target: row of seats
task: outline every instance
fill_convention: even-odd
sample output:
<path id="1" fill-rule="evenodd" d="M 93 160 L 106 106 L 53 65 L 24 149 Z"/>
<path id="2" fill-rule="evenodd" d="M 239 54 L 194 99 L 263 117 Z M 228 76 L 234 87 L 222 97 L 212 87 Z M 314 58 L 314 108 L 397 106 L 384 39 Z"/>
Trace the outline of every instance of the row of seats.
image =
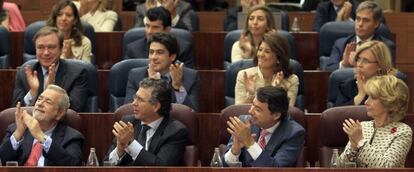
<path id="1" fill-rule="evenodd" d="M 343 106 L 325 110 L 320 117 L 319 144 L 319 162 L 322 167 L 328 167 L 331 157 L 333 149 L 338 149 L 342 151 L 348 141 L 348 137 L 342 130 L 342 123 L 344 120 L 350 118 L 362 121 L 372 120 L 367 116 L 367 112 L 365 106 Z M 171 112 L 172 117 L 182 122 L 189 130 L 189 137 L 183 161 L 185 166 L 196 166 L 199 158 L 198 142 L 199 124 L 197 116 L 189 107 L 179 104 L 173 104 Z M 221 145 L 223 151 L 226 150 L 225 144 L 226 145 L 231 135 L 227 132 L 227 126 L 226 121 L 232 116 L 239 116 L 245 114 L 247 114 L 250 107 L 249 105 L 232 105 L 222 110 L 221 112 L 219 124 L 219 142 Z M 9 124 L 15 122 L 14 113 L 17 108 L 10 108 L 0 112 L 0 138 L 4 138 L 5 130 Z M 81 120 L 79 115 L 73 110 L 69 110 L 63 122 L 76 129 L 81 131 Z M 305 114 L 299 109 L 294 107 L 290 107 L 288 112 L 292 118 L 306 129 L 307 126 Z M 117 121 L 121 119 L 123 115 L 133 114 L 133 109 L 132 104 L 127 104 L 122 106 L 115 111 L 115 116 L 113 120 Z M 298 167 L 305 167 L 307 147 L 311 145 L 305 144 L 304 148 L 297 162 Z M 414 152 L 410 152 L 407 157 L 406 164 L 407 167 L 412 167 L 414 159 Z M 414 121 L 407 117 L 402 121 L 408 124 L 412 128 L 414 128 Z M 24 107 L 23 109 L 31 112 L 34 107 Z M 329 130 L 324 129 L 329 128 Z"/>

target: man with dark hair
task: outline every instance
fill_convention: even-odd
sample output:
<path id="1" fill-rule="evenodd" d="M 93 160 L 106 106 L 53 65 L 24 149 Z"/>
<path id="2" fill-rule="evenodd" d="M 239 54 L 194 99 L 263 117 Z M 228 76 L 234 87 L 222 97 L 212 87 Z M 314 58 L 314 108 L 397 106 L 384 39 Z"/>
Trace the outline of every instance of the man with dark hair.
<path id="1" fill-rule="evenodd" d="M 357 49 L 362 43 L 372 40 L 376 40 L 384 42 L 388 47 L 390 49 L 393 61 L 393 65 L 395 65 L 395 46 L 394 42 L 381 35 L 377 30 L 380 26 L 381 22 L 383 18 L 382 10 L 379 5 L 372 1 L 364 1 L 358 5 L 356 11 L 355 26 L 355 33 L 347 37 L 340 38 L 336 40 L 333 46 L 330 56 L 329 61 L 326 67 L 326 70 L 331 71 L 341 68 L 353 67 L 355 62 L 355 58 L 354 56 Z"/>
<path id="2" fill-rule="evenodd" d="M 155 33 L 164 32 L 169 33 L 171 30 L 171 17 L 169 11 L 162 7 L 155 7 L 150 9 L 146 12 L 146 16 L 144 20 L 145 22 L 145 37 L 132 42 L 127 45 L 126 54 L 125 52 L 126 58 L 148 58 L 148 49 L 147 42 L 150 37 Z M 179 42 L 180 51 L 177 55 L 177 59 L 185 64 L 186 68 L 187 67 L 193 68 L 194 64 L 193 60 L 194 58 L 194 52 L 193 47 L 191 43 L 177 36 L 178 44 Z"/>
<path id="3" fill-rule="evenodd" d="M 295 166 L 304 144 L 305 140 L 305 131 L 303 127 L 290 118 L 288 114 L 289 103 L 286 91 L 281 88 L 270 86 L 266 86 L 258 89 L 252 105 L 249 111 L 250 115 L 243 115 L 239 118 L 235 117 L 230 117 L 227 129 L 232 136 L 228 145 L 228 150 L 224 157 L 226 163 L 241 161 L 243 166 L 250 167 L 291 167 Z M 255 135 L 260 137 L 254 138 Z"/>
<path id="4" fill-rule="evenodd" d="M 174 103 L 184 104 L 198 111 L 198 74 L 196 70 L 184 67 L 182 63 L 176 63 L 176 57 L 180 50 L 176 39 L 171 35 L 167 33 L 156 33 L 148 40 L 149 54 L 149 63 L 148 67 L 140 67 L 132 69 L 129 73 L 127 86 L 126 88 L 125 103 L 129 103 L 133 101 L 133 96 L 138 89 L 138 83 L 145 78 L 150 77 L 164 79 L 172 88 L 171 95 Z"/>
<path id="5" fill-rule="evenodd" d="M 0 157 L 3 162 L 12 161 L 17 161 L 20 166 L 77 166 L 81 165 L 82 159 L 82 146 L 85 140 L 80 132 L 59 121 L 65 118 L 65 114 L 70 105 L 68 96 L 65 90 L 58 86 L 50 84 L 39 96 L 35 103 L 32 115 L 25 110 L 21 110 L 20 106 L 20 102 L 16 103 L 15 122 L 7 127 L 5 136 L 0 146 Z"/>
<path id="6" fill-rule="evenodd" d="M 146 24 L 145 18 L 149 16 L 145 13 L 152 8 L 160 7 L 164 7 L 169 12 L 168 14 L 172 21 L 170 26 L 177 28 L 184 29 L 189 31 L 193 31 L 194 27 L 192 23 L 191 13 L 194 13 L 194 9 L 193 11 L 191 4 L 182 0 L 145 0 L 145 3 L 141 4 L 136 7 L 135 23 L 135 27 L 142 27 Z"/>
<path id="7" fill-rule="evenodd" d="M 126 116 L 120 121 L 115 123 L 112 131 L 115 136 L 113 143 L 105 159 L 107 159 L 121 166 L 127 166 L 131 165 L 140 166 L 174 166 L 181 165 L 188 137 L 188 130 L 183 124 L 176 120 L 170 118 L 169 114 L 171 107 L 171 93 L 170 88 L 163 79 L 146 78 L 140 82 L 138 90 L 134 96 L 133 106 L 135 114 Z"/>
<path id="8" fill-rule="evenodd" d="M 22 106 L 33 106 L 38 96 L 48 85 L 53 84 L 57 85 L 66 90 L 70 98 L 70 109 L 80 112 L 84 110 L 88 94 L 87 81 L 87 73 L 86 69 L 60 58 L 63 46 L 63 35 L 54 27 L 49 27 L 47 26 L 40 29 L 35 35 L 33 39 L 36 47 L 36 57 L 38 61 L 31 66 L 29 65 L 24 66 L 17 72 L 15 86 L 13 93 L 13 98 L 12 103 L 13 107 L 17 102 L 21 102 Z"/>

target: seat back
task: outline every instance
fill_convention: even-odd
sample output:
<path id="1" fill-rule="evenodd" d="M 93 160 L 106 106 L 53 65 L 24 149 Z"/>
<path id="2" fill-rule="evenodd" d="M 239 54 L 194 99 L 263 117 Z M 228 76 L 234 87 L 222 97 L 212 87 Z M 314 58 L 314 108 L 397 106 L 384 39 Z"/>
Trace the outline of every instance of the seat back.
<path id="1" fill-rule="evenodd" d="M 124 59 L 133 58 L 126 55 L 127 47 L 128 44 L 137 40 L 145 37 L 145 28 L 143 27 L 139 27 L 137 28 L 133 28 L 129 30 L 124 34 L 123 41 L 123 57 Z M 193 42 L 192 40 L 192 36 L 191 32 L 188 31 L 183 29 L 176 28 L 172 28 L 170 33 L 174 36 L 176 37 L 180 37 L 180 38 L 185 40 L 191 43 Z"/>
<path id="2" fill-rule="evenodd" d="M 245 60 L 241 60 L 230 64 L 230 65 L 226 71 L 226 83 L 225 105 L 226 107 L 235 103 L 234 96 L 235 98 L 235 86 L 237 81 L 237 75 L 239 71 L 248 68 L 253 67 L 253 60 L 251 59 L 247 59 Z M 301 109 L 304 109 L 305 105 L 305 95 L 304 76 L 304 72 L 302 67 L 296 60 L 290 59 L 290 65 L 292 69 L 293 73 L 297 75 L 299 79 L 299 85 L 297 97 L 295 104 L 295 106 Z"/>
<path id="3" fill-rule="evenodd" d="M 194 10 L 190 10 L 189 14 L 191 19 L 192 32 L 196 32 L 199 31 L 199 17 L 195 11 Z"/>
<path id="4" fill-rule="evenodd" d="M 231 116 L 237 116 L 249 114 L 249 110 L 251 106 L 250 104 L 243 104 L 241 105 L 232 105 L 227 107 L 221 111 L 219 126 L 220 124 L 219 135 L 219 143 L 222 144 L 221 148 L 223 148 L 228 142 L 231 136 L 228 132 L 227 129 L 227 122 Z M 295 107 L 289 107 L 288 113 L 292 119 L 299 123 L 302 127 L 306 129 L 306 118 L 304 112 L 299 109 Z M 306 158 L 306 145 L 302 150 L 300 156 L 298 157 L 297 164 L 295 164 L 299 167 L 304 167 Z"/>
<path id="5" fill-rule="evenodd" d="M 42 20 L 43 21 L 37 21 L 33 23 L 28 26 L 27 27 L 24 33 L 24 47 L 23 58 L 23 62 L 25 62 L 36 58 L 36 52 L 35 45 L 33 41 L 33 39 L 38 30 L 39 30 L 46 25 L 46 21 Z M 93 28 L 90 24 L 86 22 L 82 22 L 82 25 L 84 30 L 84 34 L 91 42 L 92 49 L 92 53 L 96 55 L 96 39 L 95 32 Z M 95 56 L 93 55 L 91 61 L 92 64 L 96 64 L 95 60 Z"/>
<path id="6" fill-rule="evenodd" d="M 97 71 L 96 66 L 93 65 L 80 60 L 74 59 L 68 59 L 67 61 L 71 63 L 73 63 L 86 69 L 88 74 L 87 84 L 88 86 L 88 94 L 87 103 L 83 110 L 86 112 L 97 112 L 99 111 L 99 107 L 98 102 L 99 102 L 98 97 L 98 92 L 99 88 L 98 83 L 99 85 L 98 79 L 98 75 Z"/>
<path id="7" fill-rule="evenodd" d="M 242 30 L 234 30 L 227 33 L 224 39 L 224 58 L 225 62 L 230 62 L 231 64 L 231 55 L 232 47 L 235 42 L 239 40 Z M 286 31 L 282 30 L 278 30 L 278 32 L 279 34 L 287 39 L 289 43 L 291 53 L 291 57 L 292 59 L 296 59 L 297 55 L 296 49 L 296 45 L 295 40 L 293 35 Z"/>
<path id="8" fill-rule="evenodd" d="M 113 65 L 110 72 L 108 86 L 109 84 L 109 91 L 110 95 L 109 100 L 109 110 L 110 112 L 114 112 L 117 108 L 124 104 L 124 102 L 126 91 L 126 87 L 128 80 L 128 75 L 130 70 L 137 67 L 143 67 L 148 65 L 148 59 L 126 59 L 124 60 L 119 62 Z"/>
<path id="9" fill-rule="evenodd" d="M 0 27 L 0 69 L 5 69 L 9 67 L 10 65 L 10 59 L 9 55 L 10 51 L 10 38 L 9 33 L 7 29 L 1 26 Z"/>
<path id="10" fill-rule="evenodd" d="M 184 124 L 187 128 L 189 132 L 189 136 L 186 148 L 183 159 L 184 165 L 189 166 L 196 166 L 199 159 L 198 148 L 197 149 L 198 141 L 198 134 L 199 128 L 198 123 L 198 119 L 195 113 L 192 109 L 187 106 L 180 104 L 172 103 L 172 107 L 170 113 L 170 117 L 179 121 Z M 131 103 L 120 106 L 114 113 L 115 117 L 115 121 L 121 120 L 123 115 L 128 115 L 133 114 L 133 107 L 132 103 Z"/>
<path id="11" fill-rule="evenodd" d="M 354 77 L 354 68 L 342 68 L 332 72 L 329 77 L 328 86 L 327 104 L 327 108 L 335 107 L 334 106 L 338 95 L 340 84 L 349 79 Z"/>
<path id="12" fill-rule="evenodd" d="M 320 120 L 320 128 L 321 128 L 319 136 L 319 160 L 321 167 L 329 167 L 330 161 L 332 154 L 332 150 L 335 148 L 339 149 L 341 153 L 348 142 L 348 137 L 342 128 L 342 123 L 347 119 L 351 118 L 355 120 L 363 121 L 372 120 L 367 115 L 365 106 L 343 106 L 339 107 L 336 107 L 325 110 L 322 114 Z"/>
<path id="13" fill-rule="evenodd" d="M 8 126 L 9 125 L 15 122 L 15 113 L 17 109 L 18 108 L 12 107 L 14 108 L 9 108 L 4 110 L 0 112 L 0 138 L 4 138 L 6 130 Z M 81 122 L 81 117 L 74 111 L 70 109 L 68 109 L 65 115 L 65 116 L 61 121 L 65 124 L 79 131 L 81 131 L 82 121 Z M 26 110 L 31 115 L 34 108 L 33 106 L 29 106 L 27 107 L 22 107 L 22 110 Z"/>

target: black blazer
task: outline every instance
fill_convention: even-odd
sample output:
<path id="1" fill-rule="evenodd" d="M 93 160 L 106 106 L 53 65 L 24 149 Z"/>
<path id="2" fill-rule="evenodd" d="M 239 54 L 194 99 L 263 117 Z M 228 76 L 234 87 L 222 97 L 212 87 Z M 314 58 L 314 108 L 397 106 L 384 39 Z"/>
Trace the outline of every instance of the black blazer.
<path id="1" fill-rule="evenodd" d="M 179 47 L 179 52 L 177 56 L 177 59 L 185 64 L 186 67 L 193 68 L 194 66 L 194 49 L 191 43 L 179 37 L 176 37 Z M 147 40 L 144 36 L 144 38 L 139 39 L 130 43 L 127 45 L 126 56 L 125 58 L 148 58 L 148 47 Z"/>
<path id="2" fill-rule="evenodd" d="M 82 164 L 82 147 L 85 140 L 81 133 L 74 129 L 61 123 L 58 123 L 52 134 L 52 143 L 48 152 L 43 151 L 43 155 L 45 159 L 44 166 L 78 166 Z M 31 151 L 34 139 L 29 130 L 26 130 L 23 136 L 23 140 L 19 148 L 15 152 L 13 149 L 11 143 L 10 138 L 16 129 L 16 124 L 14 123 L 8 126 L 5 136 L 0 147 L 0 157 L 3 163 L 7 161 L 18 161 L 19 166 L 22 166 L 27 160 Z"/>
<path id="3" fill-rule="evenodd" d="M 88 94 L 87 77 L 87 72 L 85 68 L 78 66 L 63 59 L 60 60 L 56 75 L 55 84 L 65 89 L 69 96 L 70 100 L 70 109 L 72 109 L 79 112 L 84 110 Z M 12 107 L 14 107 L 19 100 L 23 106 L 31 106 L 34 104 L 26 105 L 24 102 L 24 96 L 31 90 L 26 79 L 25 70 L 23 65 L 18 71 L 16 75 L 15 87 L 13 93 Z M 39 84 L 38 95 L 39 95 L 43 92 L 44 78 L 40 63 L 36 62 L 31 68 L 36 71 L 38 76 L 40 85 Z"/>
<path id="4" fill-rule="evenodd" d="M 320 2 L 318 5 L 316 14 L 314 20 L 312 30 L 313 31 L 319 32 L 321 27 L 326 23 L 328 22 L 335 21 L 337 16 L 337 12 L 335 11 L 333 3 L 330 2 L 330 1 L 326 1 L 324 2 Z M 358 5 L 358 4 L 353 1 L 349 1 L 352 3 L 352 9 L 351 14 L 350 14 L 352 19 L 355 19 L 356 14 L 355 12 Z"/>
<path id="5" fill-rule="evenodd" d="M 184 68 L 183 75 L 183 85 L 187 92 L 187 96 L 182 104 L 188 106 L 197 111 L 198 109 L 198 72 L 195 70 L 187 68 Z M 148 77 L 147 67 L 139 67 L 137 68 L 131 69 L 128 76 L 128 82 L 126 88 L 125 100 L 125 104 L 130 103 L 133 101 L 133 97 L 138 89 L 139 87 L 139 82 Z M 173 96 L 172 102 L 176 104 L 176 99 L 174 91 L 172 91 L 172 98 Z"/>
<path id="6" fill-rule="evenodd" d="M 182 123 L 167 116 L 163 120 L 151 139 L 151 141 L 148 150 L 142 149 L 135 160 L 134 162 L 132 158 L 129 154 L 125 154 L 121 161 L 119 165 L 123 166 L 176 166 L 183 165 L 183 157 L 186 147 L 188 140 L 188 130 Z M 127 115 L 122 118 L 122 121 L 129 122 L 133 123 L 134 129 L 134 137 L 137 141 L 141 128 L 141 121 L 137 120 L 133 115 Z M 116 148 L 116 138 L 115 138 L 105 158 L 107 161 L 110 153 Z"/>

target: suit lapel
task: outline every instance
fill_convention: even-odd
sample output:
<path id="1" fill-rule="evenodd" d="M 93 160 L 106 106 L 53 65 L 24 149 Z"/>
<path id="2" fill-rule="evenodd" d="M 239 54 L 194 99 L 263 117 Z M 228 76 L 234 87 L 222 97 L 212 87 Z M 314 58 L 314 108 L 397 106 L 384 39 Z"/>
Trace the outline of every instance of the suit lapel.
<path id="1" fill-rule="evenodd" d="M 158 150 L 162 140 L 162 137 L 164 133 L 166 126 L 168 125 L 169 117 L 164 117 L 163 121 L 161 123 L 155 132 L 151 139 L 151 141 L 148 150 L 151 152 L 158 152 L 155 150 Z"/>
<path id="2" fill-rule="evenodd" d="M 55 82 L 56 85 L 58 85 L 64 89 L 67 89 L 63 87 L 65 86 L 65 84 L 66 86 L 64 77 L 66 74 L 66 70 L 67 66 L 66 65 L 66 61 L 62 60 L 60 60 L 59 63 L 58 69 L 56 73 Z"/>
<path id="3" fill-rule="evenodd" d="M 265 151 L 272 151 L 272 155 L 275 150 L 278 150 L 281 144 L 281 142 L 285 136 L 285 133 L 287 133 L 288 125 L 288 120 L 289 116 L 286 116 L 284 120 L 280 121 L 280 123 L 279 125 L 273 133 L 268 143 L 266 144 Z"/>

